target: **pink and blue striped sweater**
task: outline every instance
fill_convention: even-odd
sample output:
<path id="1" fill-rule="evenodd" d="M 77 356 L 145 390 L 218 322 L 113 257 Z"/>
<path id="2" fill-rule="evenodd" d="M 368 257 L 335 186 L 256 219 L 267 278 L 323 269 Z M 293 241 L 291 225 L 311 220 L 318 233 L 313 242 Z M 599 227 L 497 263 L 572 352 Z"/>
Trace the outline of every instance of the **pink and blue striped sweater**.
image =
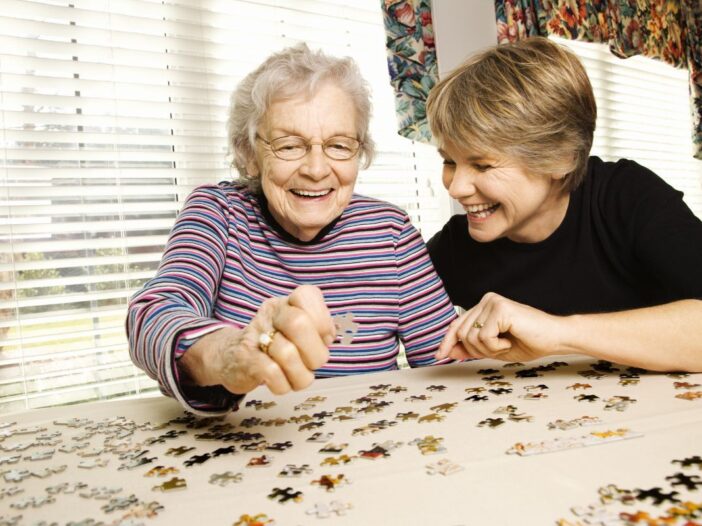
<path id="1" fill-rule="evenodd" d="M 332 343 L 329 362 L 315 373 L 319 378 L 396 369 L 399 346 L 402 340 L 410 366 L 436 365 L 433 355 L 456 313 L 431 263 L 421 237 L 402 210 L 383 201 L 354 194 L 345 212 L 310 242 L 302 242 L 287 234 L 268 212 L 265 200 L 235 182 L 199 187 L 189 197 L 174 226 L 156 276 L 131 299 L 127 321 L 131 359 L 151 377 L 157 380 L 163 393 L 176 398 L 190 410 L 199 413 L 225 412 L 237 407 L 241 396 L 233 395 L 221 387 L 190 387 L 179 382 L 177 360 L 199 337 L 228 325 L 243 327 L 250 322 L 265 298 L 288 295 L 299 285 L 312 283 L 321 289 L 331 314 L 352 318 L 358 329 L 350 344 Z"/>

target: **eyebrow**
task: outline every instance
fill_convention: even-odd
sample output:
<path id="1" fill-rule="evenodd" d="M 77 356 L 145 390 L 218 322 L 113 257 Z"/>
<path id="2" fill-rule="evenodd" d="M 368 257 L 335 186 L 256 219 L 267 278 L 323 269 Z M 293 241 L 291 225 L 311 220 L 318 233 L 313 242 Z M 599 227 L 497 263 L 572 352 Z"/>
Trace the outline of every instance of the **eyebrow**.
<path id="1" fill-rule="evenodd" d="M 290 129 L 280 128 L 272 128 L 270 132 L 272 134 L 283 133 L 279 137 L 290 136 L 295 136 L 304 138 L 309 140 L 307 136 L 298 131 Z M 342 132 L 334 132 L 328 135 L 324 140 L 332 137 L 343 136 L 347 137 L 356 138 L 356 129 L 352 133 Z"/>
<path id="2" fill-rule="evenodd" d="M 461 159 L 468 162 L 485 161 L 492 161 L 492 157 L 485 155 L 476 154 L 466 157 L 461 157 Z M 444 149 L 439 148 L 438 149 L 439 154 L 446 159 L 454 159 L 449 155 L 443 150 Z"/>

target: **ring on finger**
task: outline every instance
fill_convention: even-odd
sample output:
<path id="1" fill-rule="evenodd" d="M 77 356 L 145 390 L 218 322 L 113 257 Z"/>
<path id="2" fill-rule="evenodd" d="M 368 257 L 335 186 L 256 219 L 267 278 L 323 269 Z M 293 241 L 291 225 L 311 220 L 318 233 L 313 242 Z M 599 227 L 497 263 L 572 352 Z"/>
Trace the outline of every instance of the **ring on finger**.
<path id="1" fill-rule="evenodd" d="M 477 320 L 473 322 L 472 327 L 476 329 L 481 329 L 484 327 L 484 323 Z"/>
<path id="2" fill-rule="evenodd" d="M 274 329 L 272 331 L 266 332 L 260 334 L 258 340 L 258 346 L 260 351 L 268 355 L 270 350 L 270 347 L 272 343 L 274 338 L 278 331 Z"/>

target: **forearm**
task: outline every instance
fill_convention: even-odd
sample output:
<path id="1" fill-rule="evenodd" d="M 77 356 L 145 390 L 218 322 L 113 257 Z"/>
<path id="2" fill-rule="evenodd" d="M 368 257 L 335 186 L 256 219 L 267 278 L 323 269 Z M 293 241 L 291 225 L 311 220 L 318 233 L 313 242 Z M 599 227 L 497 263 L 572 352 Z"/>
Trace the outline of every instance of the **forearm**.
<path id="1" fill-rule="evenodd" d="M 408 218 L 398 244 L 397 265 L 399 294 L 398 333 L 404 345 L 408 362 L 411 367 L 448 363 L 450 360 L 437 361 L 435 354 L 450 324 L 456 317 L 456 312 L 432 264 L 420 235 L 411 225 Z"/>
<path id="2" fill-rule="evenodd" d="M 126 327 L 129 340 L 129 349 L 133 362 L 168 389 L 165 372 L 179 352 L 177 345 L 183 334 L 196 331 L 202 334 L 214 330 L 223 325 L 221 321 L 209 318 L 193 311 L 183 304 L 159 297 L 151 297 L 133 301 L 129 308 Z"/>
<path id="3" fill-rule="evenodd" d="M 660 306 L 610 313 L 579 315 L 562 318 L 563 328 L 561 339 L 562 345 L 558 352 L 567 354 L 574 353 L 585 354 L 597 358 L 657 371 L 683 370 L 693 372 L 702 372 L 702 300 L 682 300 Z"/>
<path id="4" fill-rule="evenodd" d="M 218 373 L 224 369 L 223 364 L 219 363 L 222 349 L 230 345 L 240 339 L 242 330 L 232 327 L 226 327 L 206 335 L 202 337 L 189 348 L 178 361 L 177 366 L 188 382 L 194 385 L 205 387 L 209 386 L 222 385 L 222 380 Z"/>
<path id="5" fill-rule="evenodd" d="M 456 313 L 454 307 L 447 301 L 443 300 L 423 310 L 430 315 L 419 317 L 410 324 L 407 331 L 403 325 L 400 332 L 405 349 L 407 360 L 411 368 L 448 363 L 453 360 L 448 359 L 436 360 L 436 352 L 452 321 L 456 319 Z M 420 321 L 420 325 L 415 324 Z"/>
<path id="6" fill-rule="evenodd" d="M 227 214 L 225 201 L 219 190 L 214 188 L 202 188 L 194 192 L 189 197 L 172 230 L 156 276 L 148 281 L 131 299 L 128 311 L 127 330 L 133 360 L 151 376 L 162 381 L 175 353 L 176 340 L 186 331 L 216 323 L 212 316 L 215 298 L 220 285 L 226 257 L 227 235 Z"/>

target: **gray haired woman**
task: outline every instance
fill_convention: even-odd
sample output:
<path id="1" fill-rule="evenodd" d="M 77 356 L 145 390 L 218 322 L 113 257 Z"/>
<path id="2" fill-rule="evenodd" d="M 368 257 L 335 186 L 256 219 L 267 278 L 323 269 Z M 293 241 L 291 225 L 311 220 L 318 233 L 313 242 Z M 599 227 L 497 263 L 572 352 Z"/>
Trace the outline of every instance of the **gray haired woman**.
<path id="1" fill-rule="evenodd" d="M 434 354 L 455 313 L 428 256 L 423 241 L 403 211 L 390 204 L 353 193 L 360 166 L 368 167 L 373 157 L 373 142 L 368 133 L 371 107 L 368 88 L 352 59 L 332 57 L 301 44 L 272 55 L 242 81 L 232 96 L 228 139 L 239 180 L 198 188 L 191 194 L 176 222 L 157 274 L 131 301 L 127 323 L 132 359 L 160 383 L 163 392 L 179 399 L 187 408 L 200 413 L 222 412 L 235 408 L 243 395 L 263 383 L 275 394 L 306 388 L 316 378 L 395 369 L 401 341 L 411 366 L 437 364 Z"/>

